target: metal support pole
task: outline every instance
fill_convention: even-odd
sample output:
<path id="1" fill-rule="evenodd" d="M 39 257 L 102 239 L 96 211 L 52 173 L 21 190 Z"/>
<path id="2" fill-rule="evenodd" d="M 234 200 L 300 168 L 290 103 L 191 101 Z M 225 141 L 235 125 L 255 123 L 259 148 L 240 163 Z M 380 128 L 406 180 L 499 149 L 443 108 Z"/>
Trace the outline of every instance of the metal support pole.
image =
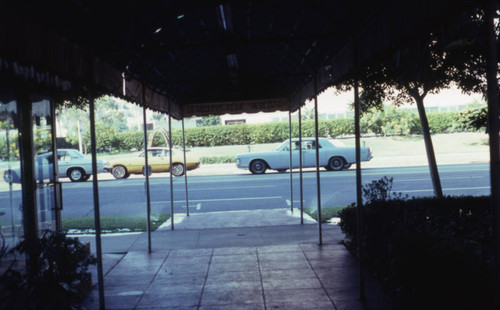
<path id="1" fill-rule="evenodd" d="M 498 70 L 498 54 L 494 22 L 496 8 L 494 0 L 489 0 L 486 4 L 486 23 L 488 39 L 487 48 L 487 88 L 488 110 L 489 141 L 490 145 L 490 172 L 491 198 L 493 237 L 494 265 L 493 288 L 493 305 L 492 309 L 496 309 L 500 308 L 500 162 L 499 139 L 500 122 L 499 119 L 499 91 L 497 82 Z"/>
<path id="2" fill-rule="evenodd" d="M 54 205 L 53 207 L 54 213 L 55 230 L 59 232 L 62 230 L 62 220 L 61 216 L 62 204 L 62 200 L 61 198 L 58 168 L 57 143 L 56 119 L 56 115 L 55 102 L 52 100 L 50 100 L 50 106 L 52 121 L 51 128 L 52 144 L 53 164 L 53 168 L 54 198 Z"/>
<path id="3" fill-rule="evenodd" d="M 315 73 L 314 80 L 314 89 L 315 97 L 314 95 L 315 117 L 315 143 L 316 165 L 316 170 L 317 192 L 317 212 L 319 232 L 319 244 L 321 245 L 323 244 L 322 237 L 322 226 L 321 203 L 321 192 L 320 173 L 319 150 L 319 142 L 318 119 L 318 113 L 317 90 L 318 92 L 317 83 L 317 77 Z"/>
<path id="4" fill-rule="evenodd" d="M 303 170 L 302 149 L 302 123 L 301 106 L 299 106 L 299 112 L 298 116 L 299 120 L 299 161 L 300 181 L 300 203 L 301 213 L 300 217 L 301 219 L 301 224 L 304 224 L 304 215 L 303 211 L 304 209 L 303 188 Z"/>
<path id="5" fill-rule="evenodd" d="M 38 254 L 34 245 L 38 235 L 37 199 L 36 193 L 35 172 L 33 142 L 33 128 L 32 103 L 26 95 L 22 94 L 18 100 L 19 122 L 19 137 L 21 164 L 22 202 L 22 207 L 24 231 L 27 252 L 26 263 L 28 273 L 33 275 L 37 274 L 38 268 Z"/>
<path id="6" fill-rule="evenodd" d="M 355 139 L 356 175 L 356 190 L 357 206 L 356 210 L 357 220 L 357 238 L 358 242 L 357 247 L 359 277 L 360 287 L 360 299 L 365 301 L 365 281 L 362 251 L 363 229 L 363 212 L 362 189 L 361 161 L 360 128 L 360 112 L 359 89 L 357 80 L 354 81 L 354 94 L 355 122 Z"/>
<path id="7" fill-rule="evenodd" d="M 172 129 L 171 122 L 172 122 L 171 113 L 171 106 L 169 102 L 169 108 L 168 106 L 169 115 L 168 113 L 169 119 L 169 149 L 169 165 L 170 175 L 169 173 L 170 181 L 170 190 L 171 210 L 171 229 L 174 230 L 174 206 L 173 189 L 173 185 L 172 164 L 172 146 L 173 148 L 172 141 L 172 137 L 171 133 Z"/>
<path id="8" fill-rule="evenodd" d="M 150 253 L 152 252 L 151 229 L 151 203 L 150 190 L 149 173 L 148 150 L 147 124 L 146 113 L 145 99 L 144 92 L 144 87 L 143 89 L 143 122 L 144 144 L 144 150 L 145 166 L 144 170 L 145 178 L 145 186 L 147 206 L 147 225 L 148 247 L 148 252 Z"/>
<path id="9" fill-rule="evenodd" d="M 12 240 L 14 243 L 16 238 L 15 229 L 15 219 L 14 214 L 13 199 L 13 195 L 12 182 L 9 182 L 9 199 L 11 215 L 11 224 L 12 236 Z M 10 119 L 7 120 L 6 139 L 8 162 L 8 168 L 10 171 L 11 167 L 11 155 L 10 146 L 9 135 L 10 123 Z"/>
<path id="10" fill-rule="evenodd" d="M 185 136 L 184 117 L 182 119 L 182 134 L 183 150 L 184 168 L 185 186 L 186 206 L 186 215 L 189 216 L 189 207 L 188 188 L 187 168 L 186 153 Z"/>
<path id="11" fill-rule="evenodd" d="M 293 182 L 293 174 L 292 170 L 293 166 L 292 159 L 292 131 L 291 112 L 291 105 L 289 105 L 289 149 L 290 157 L 289 166 L 290 172 L 289 170 L 290 178 L 290 191 L 291 203 L 290 205 L 291 209 L 292 214 L 294 210 L 294 204 L 293 199 L 294 201 Z"/>
<path id="12" fill-rule="evenodd" d="M 97 162 L 96 147 L 95 118 L 94 96 L 90 95 L 89 101 L 90 121 L 91 146 L 92 160 L 93 186 L 94 215 L 96 244 L 97 263 L 98 285 L 100 309 L 105 309 L 104 282 L 103 275 L 102 252 L 101 236 L 100 215 L 100 208 L 98 184 Z"/>

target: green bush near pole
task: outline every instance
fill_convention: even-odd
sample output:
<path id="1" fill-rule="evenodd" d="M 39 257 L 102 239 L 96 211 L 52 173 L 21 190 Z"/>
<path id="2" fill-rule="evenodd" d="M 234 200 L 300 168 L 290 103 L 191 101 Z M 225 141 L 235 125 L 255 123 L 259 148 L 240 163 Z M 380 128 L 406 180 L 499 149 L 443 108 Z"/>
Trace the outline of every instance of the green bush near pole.
<path id="1" fill-rule="evenodd" d="M 367 270 L 381 279 L 392 291 L 402 304 L 402 309 L 493 309 L 491 304 L 492 288 L 489 276 L 493 274 L 493 250 L 492 219 L 490 198 L 486 196 L 481 197 L 465 196 L 460 197 L 400 199 L 381 201 L 372 201 L 364 206 L 362 250 L 363 255 L 362 260 Z M 352 206 L 340 211 L 340 226 L 346 237 L 345 245 L 355 256 L 359 240 L 357 234 L 356 207 Z"/>

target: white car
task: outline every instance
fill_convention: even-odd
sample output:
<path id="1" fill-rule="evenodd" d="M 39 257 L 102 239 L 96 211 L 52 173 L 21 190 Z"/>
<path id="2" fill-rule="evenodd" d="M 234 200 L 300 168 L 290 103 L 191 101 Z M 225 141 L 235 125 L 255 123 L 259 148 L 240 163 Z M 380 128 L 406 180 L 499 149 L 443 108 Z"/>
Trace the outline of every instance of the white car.
<path id="1" fill-rule="evenodd" d="M 261 174 L 265 173 L 267 169 L 271 169 L 283 172 L 290 168 L 290 142 L 287 140 L 274 150 L 267 152 L 258 152 L 241 154 L 236 157 L 236 164 L 239 169 L 247 169 L 254 174 Z M 347 169 L 356 161 L 355 154 L 355 147 L 349 147 L 345 146 L 339 141 L 335 140 L 331 141 L 325 138 L 319 138 L 319 165 L 330 171 L 338 171 L 343 169 Z M 292 167 L 296 168 L 300 167 L 299 154 L 299 148 L 302 148 L 302 163 L 303 167 L 316 167 L 316 146 L 315 138 L 302 138 L 302 143 L 301 147 L 298 137 L 292 140 Z M 373 158 L 373 154 L 368 147 L 361 147 L 361 161 L 368 161 Z"/>
<path id="2" fill-rule="evenodd" d="M 58 161 L 58 170 L 60 178 L 67 177 L 73 182 L 87 181 L 92 174 L 92 159 L 88 158 L 76 149 L 58 149 L 57 153 Z M 52 152 L 46 152 L 35 155 L 35 176 L 36 180 L 44 180 L 46 179 L 53 180 L 52 165 L 53 167 L 53 157 Z M 21 179 L 20 168 L 5 170 L 4 175 L 4 181 L 11 183 L 20 183 Z M 97 173 L 104 172 L 104 162 L 101 160 L 97 160 Z"/>

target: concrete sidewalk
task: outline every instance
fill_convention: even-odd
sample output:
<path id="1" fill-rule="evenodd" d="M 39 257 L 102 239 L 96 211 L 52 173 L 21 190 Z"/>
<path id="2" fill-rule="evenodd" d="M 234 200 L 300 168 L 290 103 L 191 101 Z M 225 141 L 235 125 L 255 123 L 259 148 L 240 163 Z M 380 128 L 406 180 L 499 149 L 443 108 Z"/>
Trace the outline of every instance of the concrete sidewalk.
<path id="1" fill-rule="evenodd" d="M 272 226 L 260 226 L 254 225 L 264 216 L 270 216 L 259 211 L 250 211 L 239 214 L 219 213 L 205 217 L 190 217 L 189 221 L 176 222 L 176 230 L 170 230 L 168 226 L 152 233 L 152 253 L 148 253 L 148 234 L 104 235 L 102 239 L 103 249 L 104 281 L 106 309 L 337 309 L 398 309 L 376 281 L 369 277 L 366 282 L 366 301 L 359 301 L 359 278 L 357 262 L 341 243 L 344 236 L 337 225 L 323 224 L 323 245 L 318 245 L 319 225 L 310 221 L 305 225 L 296 224 L 298 219 L 284 210 L 270 210 L 275 218 Z M 238 222 L 244 218 L 248 227 L 214 228 L 203 228 L 213 220 L 231 223 Z M 97 287 L 81 305 L 89 309 L 99 309 Z M 94 243 L 93 237 L 80 237 L 81 241 Z M 276 222 L 289 223 L 292 217 L 294 224 L 276 226 Z M 97 278 L 94 270 L 94 283 Z"/>

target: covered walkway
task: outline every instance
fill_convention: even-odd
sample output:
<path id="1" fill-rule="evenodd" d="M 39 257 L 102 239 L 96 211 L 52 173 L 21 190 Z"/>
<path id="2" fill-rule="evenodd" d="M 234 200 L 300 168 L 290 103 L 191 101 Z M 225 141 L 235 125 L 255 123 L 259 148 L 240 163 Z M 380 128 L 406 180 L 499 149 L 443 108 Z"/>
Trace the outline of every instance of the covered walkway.
<path id="1" fill-rule="evenodd" d="M 98 262 L 99 295 L 96 291 L 86 303 L 90 308 L 177 308 L 300 308 L 362 309 L 359 299 L 364 297 L 363 275 L 358 278 L 356 264 L 339 242 L 342 235 L 336 226 L 304 225 L 245 228 L 199 229 L 151 232 L 145 234 L 116 237 L 101 236 L 95 117 L 95 99 L 104 94 L 117 96 L 143 106 L 145 121 L 146 109 L 168 114 L 169 121 L 194 116 L 282 111 L 299 112 L 306 99 L 315 101 L 315 138 L 318 146 L 317 95 L 380 53 L 393 53 L 397 63 L 400 58 L 399 50 L 407 43 L 446 25 L 458 25 L 466 5 L 481 5 L 483 1 L 375 1 L 361 4 L 338 1 L 209 1 L 201 3 L 186 1 L 69 1 L 2 3 L 3 18 L 0 24 L 0 77 L 0 104 L 19 133 L 19 156 L 22 174 L 22 227 L 28 250 L 26 264 L 29 273 L 36 273 L 38 257 L 34 246 L 45 221 L 39 219 L 39 186 L 36 182 L 34 137 L 41 118 L 52 128 L 47 147 L 56 153 L 55 106 L 65 101 L 71 101 L 89 109 L 89 127 L 92 156 L 94 216 L 96 235 L 92 237 Z M 497 56 L 493 24 L 498 0 L 487 0 L 489 44 L 488 99 L 491 133 L 498 132 L 498 113 Z M 500 282 L 500 241 L 498 237 L 499 215 L 500 171 L 497 135 L 492 134 L 490 143 L 492 204 L 495 239 L 497 289 Z M 360 105 L 357 76 L 353 79 L 356 141 L 356 182 L 358 219 L 362 218 L 360 135 Z M 60 184 L 55 159 L 50 189 L 52 218 L 49 227 L 61 231 L 61 213 Z M 319 152 L 316 147 L 317 211 L 321 219 L 321 195 Z M 368 288 L 366 305 L 376 310 L 379 300 L 377 290 Z M 148 192 L 145 213 L 150 217 L 150 201 Z M 144 141 L 147 141 L 147 125 L 144 120 Z M 362 235 L 362 222 L 358 220 L 358 234 Z M 149 189 L 149 177 L 146 173 L 146 189 Z M 143 166 L 149 166 L 147 155 Z M 171 195 L 171 216 L 174 203 Z"/>
<path id="2" fill-rule="evenodd" d="M 190 230 L 183 230 L 180 223 L 175 230 L 161 230 L 152 234 L 155 250 L 150 254 L 143 250 L 147 245 L 147 234 L 111 235 L 102 235 L 106 309 L 338 309 L 397 309 L 379 283 L 371 278 L 367 278 L 367 298 L 363 303 L 359 299 L 359 287 L 357 262 L 340 242 L 344 236 L 337 225 L 323 225 L 324 245 L 317 245 L 317 224 L 301 225 L 285 225 L 207 229 L 195 228 L 197 223 L 190 222 Z M 100 308 L 97 287 L 82 304 L 89 309 Z M 218 220 L 232 222 L 231 213 L 218 213 Z M 251 219 L 259 220 L 256 210 L 253 215 L 248 214 L 249 226 L 256 225 Z M 79 237 L 83 241 L 94 242 L 94 237 Z M 200 227 L 205 225 L 202 220 L 198 220 Z"/>

